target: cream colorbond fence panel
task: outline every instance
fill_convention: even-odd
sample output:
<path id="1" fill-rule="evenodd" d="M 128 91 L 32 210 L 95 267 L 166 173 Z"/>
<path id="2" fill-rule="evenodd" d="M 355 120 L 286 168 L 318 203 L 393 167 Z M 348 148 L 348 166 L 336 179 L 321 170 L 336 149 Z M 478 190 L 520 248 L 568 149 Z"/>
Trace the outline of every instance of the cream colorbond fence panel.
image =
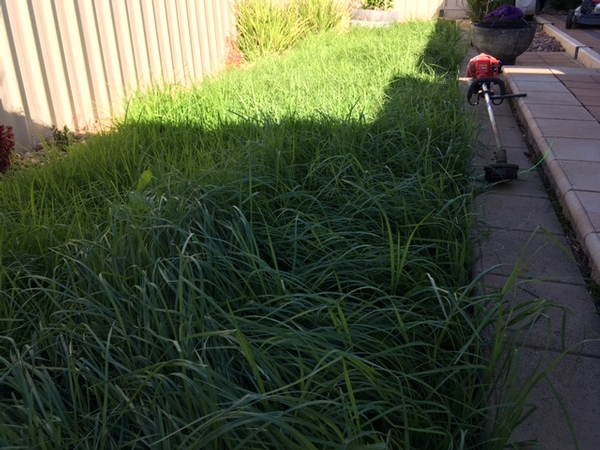
<path id="1" fill-rule="evenodd" d="M 422 19 L 427 20 L 442 15 L 445 17 L 457 18 L 464 17 L 466 13 L 467 0 L 394 0 L 394 10 L 398 11 L 398 20 L 403 21 L 413 19 Z"/>
<path id="2" fill-rule="evenodd" d="M 3 51 L 0 67 L 0 124 L 13 126 L 17 143 L 26 147 L 34 146 L 43 136 L 47 136 L 52 125 L 78 131 L 95 128 L 112 115 L 121 113 L 123 99 L 136 89 L 160 82 L 189 84 L 222 69 L 227 55 L 226 43 L 234 28 L 233 0 L 0 0 L 0 45 Z"/>
<path id="3" fill-rule="evenodd" d="M 443 8 L 444 12 L 444 17 L 451 18 L 460 18 L 462 19 L 467 18 L 467 13 L 468 7 L 467 0 L 445 0 Z"/>

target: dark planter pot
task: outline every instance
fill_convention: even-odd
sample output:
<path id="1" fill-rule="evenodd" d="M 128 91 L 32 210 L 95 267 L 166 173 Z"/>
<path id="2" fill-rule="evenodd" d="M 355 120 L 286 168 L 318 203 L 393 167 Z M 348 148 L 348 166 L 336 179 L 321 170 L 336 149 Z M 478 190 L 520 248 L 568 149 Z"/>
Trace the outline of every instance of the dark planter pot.
<path id="1" fill-rule="evenodd" d="M 481 53 L 485 53 L 499 59 L 503 65 L 514 65 L 516 58 L 526 51 L 530 46 L 534 38 L 536 30 L 536 24 L 529 22 L 500 22 L 476 22 L 472 24 L 472 31 L 471 38 L 473 47 Z"/>

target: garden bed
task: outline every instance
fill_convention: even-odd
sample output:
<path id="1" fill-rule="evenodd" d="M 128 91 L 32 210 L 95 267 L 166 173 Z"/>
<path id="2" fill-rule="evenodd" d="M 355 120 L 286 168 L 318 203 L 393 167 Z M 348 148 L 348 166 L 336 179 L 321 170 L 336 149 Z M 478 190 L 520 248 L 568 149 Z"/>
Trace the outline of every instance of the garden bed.
<path id="1" fill-rule="evenodd" d="M 284 57 L 266 57 L 244 71 L 233 70 L 194 87 L 164 86 L 131 98 L 126 115 L 112 130 L 89 138 L 53 163 L 14 174 L 0 183 L 2 262 L 0 304 L 0 364 L 0 444 L 24 448 L 430 448 L 502 448 L 522 411 L 522 401 L 503 400 L 498 415 L 490 414 L 489 397 L 508 368 L 500 365 L 507 316 L 498 297 L 477 295 L 477 280 L 471 280 L 474 122 L 463 110 L 464 99 L 456 75 L 467 48 L 450 22 L 417 22 L 376 30 L 355 29 L 343 35 L 327 32 L 303 42 Z M 531 317 L 524 305 L 521 317 Z"/>

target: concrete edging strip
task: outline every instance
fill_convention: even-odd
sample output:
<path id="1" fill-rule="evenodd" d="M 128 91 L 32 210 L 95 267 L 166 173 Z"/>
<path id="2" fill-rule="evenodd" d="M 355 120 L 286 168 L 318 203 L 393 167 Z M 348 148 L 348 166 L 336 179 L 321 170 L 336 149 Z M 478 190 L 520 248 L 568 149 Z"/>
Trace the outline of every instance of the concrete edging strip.
<path id="1" fill-rule="evenodd" d="M 562 203 L 568 211 L 569 216 L 576 228 L 577 234 L 582 244 L 584 243 L 588 236 L 594 233 L 594 227 L 589 218 L 575 190 L 571 190 L 563 196 Z"/>
<path id="2" fill-rule="evenodd" d="M 549 24 L 543 24 L 542 29 L 546 34 L 558 40 L 561 44 L 567 53 L 573 58 L 578 59 L 579 49 L 587 47 L 580 42 L 563 32 L 553 25 Z"/>
<path id="3" fill-rule="evenodd" d="M 585 66 L 589 68 L 596 69 L 600 68 L 600 55 L 588 47 L 580 47 L 578 51 L 576 59 Z"/>
<path id="4" fill-rule="evenodd" d="M 600 279 L 600 235 L 594 232 L 589 234 L 585 239 L 584 244 L 589 258 L 591 262 L 592 278 L 598 283 Z"/>

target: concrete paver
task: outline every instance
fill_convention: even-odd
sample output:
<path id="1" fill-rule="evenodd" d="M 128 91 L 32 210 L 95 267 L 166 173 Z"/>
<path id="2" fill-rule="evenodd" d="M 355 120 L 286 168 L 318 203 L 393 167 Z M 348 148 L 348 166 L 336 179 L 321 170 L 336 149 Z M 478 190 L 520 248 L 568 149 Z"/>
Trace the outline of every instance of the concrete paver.
<path id="1" fill-rule="evenodd" d="M 535 401 L 533 405 L 537 408 L 532 417 L 519 427 L 513 435 L 514 441 L 530 439 L 539 439 L 544 450 L 570 450 L 578 448 L 582 450 L 596 450 L 600 441 L 600 427 L 598 426 L 600 414 L 600 384 L 597 377 L 600 372 L 600 358 L 586 357 L 574 354 L 565 356 L 533 390 L 531 396 Z M 537 349 L 524 347 L 518 351 L 523 374 L 531 373 L 527 368 L 534 369 L 539 364 L 541 369 L 547 368 L 557 357 L 556 353 L 542 352 Z M 568 425 L 569 421 L 573 428 L 579 444 L 576 448 Z M 569 419 L 568 423 L 564 411 L 568 411 Z"/>
<path id="2" fill-rule="evenodd" d="M 600 178 L 598 175 L 600 172 L 600 163 L 596 162 L 568 160 L 565 161 L 559 160 L 563 170 L 571 184 L 573 190 L 579 190 L 600 192 Z"/>
<path id="3" fill-rule="evenodd" d="M 580 63 L 572 59 L 566 54 L 562 52 L 555 54 L 559 57 L 551 57 L 552 53 L 538 53 L 530 52 L 532 53 L 527 53 L 519 57 L 519 64 L 531 67 L 541 67 L 545 68 L 551 65 L 558 67 L 583 67 Z"/>
<path id="4" fill-rule="evenodd" d="M 510 229 L 489 229 L 489 234 L 481 244 L 482 249 L 481 262 L 482 268 L 487 269 L 495 267 L 492 273 L 507 276 L 515 273 L 519 279 L 544 280 L 550 280 L 563 282 L 571 284 L 584 284 L 579 267 L 575 263 L 567 241 L 563 236 L 549 236 L 541 229 L 535 232 Z"/>
<path id="5" fill-rule="evenodd" d="M 532 319 L 532 323 L 527 324 L 519 329 L 523 336 L 522 343 L 534 349 L 547 349 L 559 354 L 570 348 L 570 353 L 588 357 L 600 358 L 600 318 L 596 313 L 594 306 L 589 301 L 589 294 L 585 286 L 554 282 L 539 283 L 535 281 L 523 280 L 509 287 L 505 295 L 505 300 L 511 305 L 520 305 L 529 302 L 542 301 L 558 305 L 547 310 L 542 314 Z M 491 289 L 505 287 L 508 279 L 502 276 L 494 275 L 487 275 L 484 279 L 484 285 Z M 563 298 L 571 298 L 569 307 L 563 304 Z"/>
<path id="6" fill-rule="evenodd" d="M 535 96 L 544 95 L 549 92 L 556 93 L 567 93 L 570 91 L 554 75 L 547 75 L 543 81 L 536 80 L 534 81 L 530 81 L 525 78 L 523 81 L 519 80 L 515 80 L 520 91 L 527 93 L 528 96 Z"/>
<path id="7" fill-rule="evenodd" d="M 555 137 L 551 139 L 552 149 L 556 158 L 560 160 L 570 160 L 586 162 L 600 162 L 600 147 L 597 140 L 582 138 L 569 138 Z"/>
<path id="8" fill-rule="evenodd" d="M 557 106 L 566 105 L 577 106 L 581 104 L 570 92 L 553 92 L 549 91 L 541 95 L 534 95 L 528 96 L 527 103 L 533 104 L 548 105 Z M 519 89 L 518 93 L 519 92 L 525 92 L 527 91 Z"/>
<path id="9" fill-rule="evenodd" d="M 551 119 L 549 118 L 583 121 L 597 122 L 593 115 L 582 105 L 561 105 L 551 109 L 545 105 L 537 104 L 530 104 L 529 108 L 534 117 L 541 119 Z"/>
<path id="10" fill-rule="evenodd" d="M 600 123 L 593 121 L 568 120 L 562 119 L 538 118 L 537 123 L 543 134 L 548 138 L 558 137 L 565 138 L 578 138 L 584 136 L 587 138 L 600 140 Z"/>
<path id="11" fill-rule="evenodd" d="M 540 227 L 551 233 L 559 235 L 563 234 L 562 226 L 556 216 L 553 206 L 547 197 L 520 195 L 525 198 L 514 199 L 514 195 L 507 195 L 494 190 L 478 196 L 477 202 L 480 206 L 478 211 L 484 222 L 491 227 L 508 230 L 530 231 L 535 230 Z"/>
<path id="12" fill-rule="evenodd" d="M 518 134 L 510 133 L 511 134 L 506 133 L 501 134 L 501 141 L 504 147 L 518 147 L 525 143 L 524 136 Z M 482 128 L 479 138 L 482 143 L 487 146 L 494 146 L 495 142 L 493 134 L 491 134 L 491 128 L 489 132 L 487 128 Z"/>
<path id="13" fill-rule="evenodd" d="M 596 119 L 600 121 L 600 107 L 590 106 L 587 107 L 588 110 Z"/>

